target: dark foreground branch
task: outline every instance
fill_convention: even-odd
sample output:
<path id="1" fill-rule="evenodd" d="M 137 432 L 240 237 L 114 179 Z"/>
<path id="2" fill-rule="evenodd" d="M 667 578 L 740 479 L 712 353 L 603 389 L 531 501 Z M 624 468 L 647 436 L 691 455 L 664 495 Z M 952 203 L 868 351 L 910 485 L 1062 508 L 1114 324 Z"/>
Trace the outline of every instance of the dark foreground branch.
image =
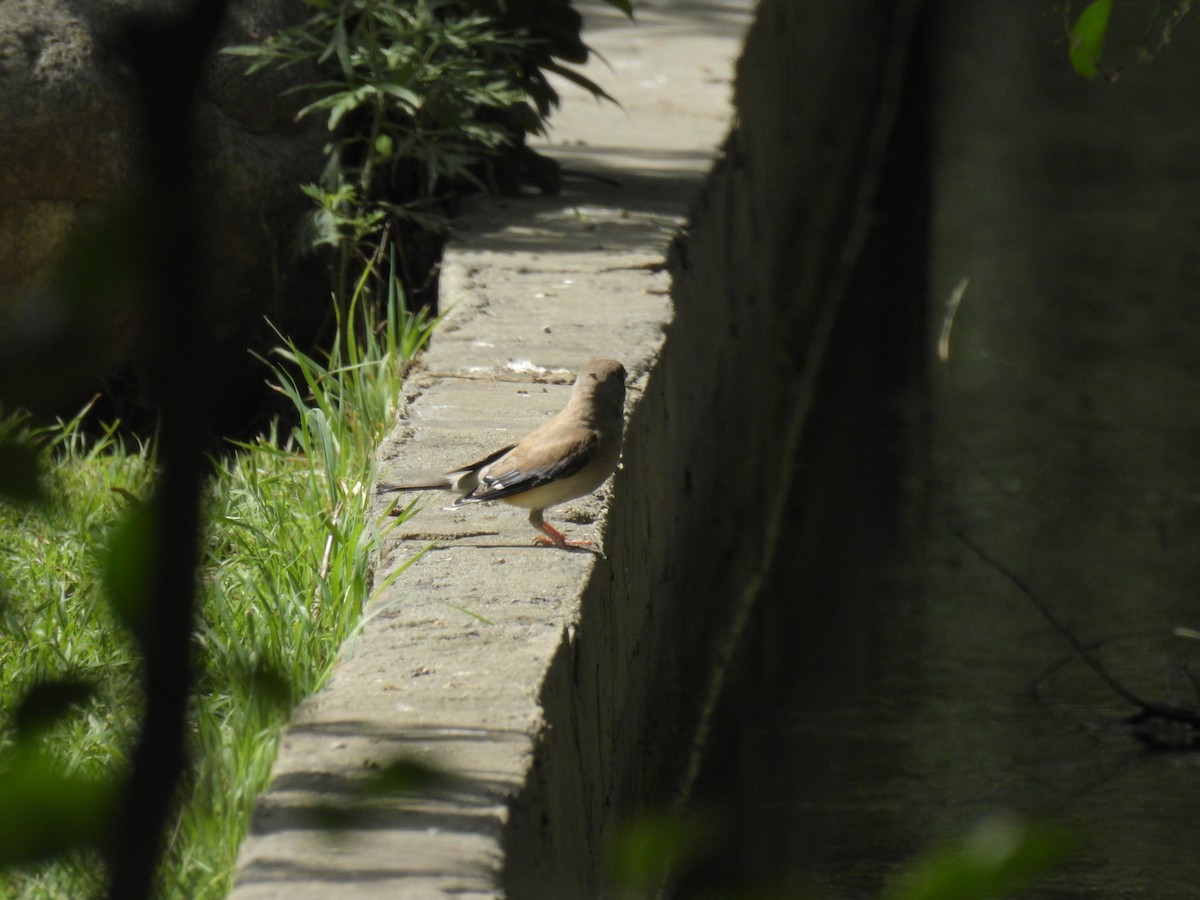
<path id="1" fill-rule="evenodd" d="M 144 620 L 136 631 L 143 659 L 144 714 L 108 852 L 110 897 L 128 900 L 151 897 L 168 826 L 186 768 L 186 720 L 193 679 L 191 655 L 195 618 L 201 488 L 209 469 L 206 459 L 216 389 L 203 374 L 211 368 L 212 325 L 205 313 L 204 270 L 200 249 L 205 244 L 196 175 L 197 159 L 194 117 L 203 72 L 228 0 L 196 0 L 179 15 L 133 14 L 115 37 L 115 49 L 134 75 L 141 143 L 136 192 L 136 237 L 141 261 L 140 311 L 146 326 L 144 363 L 159 411 L 158 451 L 159 473 L 153 499 L 155 557 L 146 563 L 152 570 Z"/>

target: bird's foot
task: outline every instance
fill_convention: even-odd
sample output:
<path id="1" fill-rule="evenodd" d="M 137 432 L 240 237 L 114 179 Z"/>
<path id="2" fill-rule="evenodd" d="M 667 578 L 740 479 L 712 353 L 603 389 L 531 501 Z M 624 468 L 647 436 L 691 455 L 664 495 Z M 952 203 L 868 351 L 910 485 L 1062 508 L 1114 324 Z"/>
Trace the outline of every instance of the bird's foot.
<path id="1" fill-rule="evenodd" d="M 571 547 L 592 547 L 594 542 L 589 540 L 569 540 L 560 532 L 548 523 L 543 522 L 538 526 L 546 535 L 535 538 L 535 543 L 541 546 L 552 546 L 562 550 Z"/>
<path id="2" fill-rule="evenodd" d="M 548 537 L 539 536 L 534 538 L 534 543 L 539 546 L 554 547 L 561 549 L 565 549 L 573 547 L 594 547 L 594 542 L 590 540 L 568 540 L 564 538 L 560 542 Z"/>

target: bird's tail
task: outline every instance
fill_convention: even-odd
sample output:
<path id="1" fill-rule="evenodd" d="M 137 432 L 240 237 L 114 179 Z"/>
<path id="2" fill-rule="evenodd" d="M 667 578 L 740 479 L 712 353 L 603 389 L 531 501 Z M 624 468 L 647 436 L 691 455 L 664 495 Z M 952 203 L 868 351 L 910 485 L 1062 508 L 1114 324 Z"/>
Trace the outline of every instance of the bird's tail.
<path id="1" fill-rule="evenodd" d="M 452 484 L 449 478 L 442 477 L 424 481 L 405 483 L 397 483 L 379 482 L 376 487 L 376 493 L 380 494 L 413 491 L 440 490 L 448 490 L 452 488 Z"/>

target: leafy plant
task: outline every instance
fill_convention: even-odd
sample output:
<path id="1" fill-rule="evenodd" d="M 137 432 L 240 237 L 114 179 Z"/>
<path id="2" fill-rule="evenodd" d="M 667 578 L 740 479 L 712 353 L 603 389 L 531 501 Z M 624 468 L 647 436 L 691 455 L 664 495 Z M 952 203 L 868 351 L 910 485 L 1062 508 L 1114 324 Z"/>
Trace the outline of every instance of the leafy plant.
<path id="1" fill-rule="evenodd" d="M 1122 66 L 1110 66 L 1106 71 L 1101 69 L 1101 62 L 1109 39 L 1114 0 L 1091 0 L 1071 22 L 1071 4 L 1065 4 L 1064 13 L 1069 59 L 1075 71 L 1085 78 L 1092 79 L 1102 73 L 1107 80 L 1115 81 L 1122 72 Z M 1137 65 L 1152 61 L 1171 40 L 1176 28 L 1192 10 L 1195 0 L 1175 0 L 1171 4 L 1154 1 L 1151 6 L 1143 33 L 1132 44 L 1132 62 L 1126 65 Z"/>
<path id="2" fill-rule="evenodd" d="M 268 67 L 309 67 L 314 80 L 295 89 L 311 99 L 296 116 L 323 115 L 330 134 L 323 175 L 302 189 L 315 202 L 302 236 L 304 245 L 336 247 L 335 294 L 346 297 L 351 283 L 389 241 L 395 243 L 408 287 L 419 287 L 431 236 L 445 230 L 456 197 L 467 191 L 510 191 L 529 184 L 550 192 L 558 189 L 558 166 L 527 147 L 526 137 L 542 131 L 559 98 L 546 73 L 561 75 L 601 97 L 608 97 L 600 87 L 568 66 L 585 62 L 589 53 L 580 36 L 582 19 L 567 0 L 304 0 L 314 10 L 307 20 L 255 44 L 225 49 L 250 59 L 249 73 Z M 606 0 L 630 15 L 630 0 Z"/>

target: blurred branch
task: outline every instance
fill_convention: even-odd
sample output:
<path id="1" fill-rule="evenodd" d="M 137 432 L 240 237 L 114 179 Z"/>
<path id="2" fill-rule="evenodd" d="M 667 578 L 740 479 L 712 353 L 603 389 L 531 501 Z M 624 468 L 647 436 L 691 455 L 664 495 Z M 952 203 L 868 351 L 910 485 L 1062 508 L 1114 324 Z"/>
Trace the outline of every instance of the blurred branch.
<path id="1" fill-rule="evenodd" d="M 164 844 L 164 835 L 186 764 L 186 716 L 193 679 L 191 656 L 196 600 L 200 490 L 207 473 L 206 451 L 216 396 L 202 377 L 212 348 L 211 327 L 204 314 L 203 267 L 199 249 L 205 244 L 196 180 L 195 108 L 205 64 L 229 0 L 197 0 L 177 15 L 135 14 L 126 19 L 115 36 L 115 51 L 132 71 L 141 139 L 137 196 L 139 255 L 144 264 L 138 300 L 147 324 L 145 362 L 159 408 L 158 454 L 160 469 L 154 497 L 154 552 L 145 627 L 136 632 L 142 649 L 145 713 L 109 849 L 109 897 L 125 899 L 150 897 Z"/>
<path id="2" fill-rule="evenodd" d="M 1139 710 L 1122 720 L 1127 725 L 1135 727 L 1134 734 L 1149 745 L 1161 749 L 1180 747 L 1193 750 L 1197 745 L 1193 739 L 1200 726 L 1200 707 L 1171 703 L 1165 704 L 1148 701 L 1135 694 L 1113 675 L 1085 642 L 1080 639 L 1054 611 L 1034 590 L 1031 584 L 972 539 L 963 530 L 957 530 L 954 535 L 982 561 L 1000 574 L 1022 593 L 1038 611 L 1070 644 L 1080 658 L 1119 696 Z M 1157 725 L 1181 726 L 1185 732 L 1160 731 L 1153 728 Z"/>

